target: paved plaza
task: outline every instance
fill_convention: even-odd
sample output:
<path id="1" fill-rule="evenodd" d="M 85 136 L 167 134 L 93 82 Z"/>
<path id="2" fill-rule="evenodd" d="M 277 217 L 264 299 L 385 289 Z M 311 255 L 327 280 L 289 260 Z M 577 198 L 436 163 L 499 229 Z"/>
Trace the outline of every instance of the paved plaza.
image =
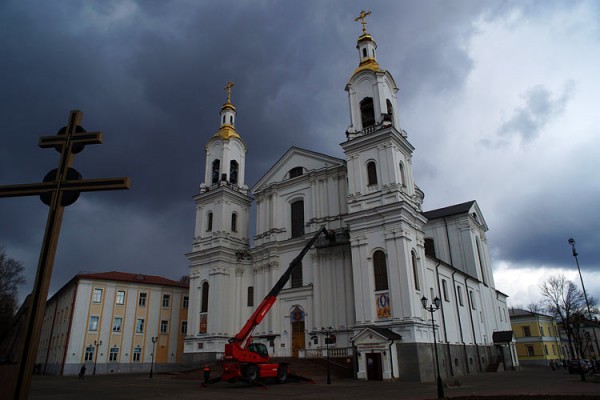
<path id="1" fill-rule="evenodd" d="M 84 382 L 72 376 L 66 377 L 34 376 L 30 396 L 34 400 L 67 399 L 103 400 L 110 399 L 235 399 L 243 400 L 266 399 L 435 399 L 437 395 L 435 383 L 391 382 L 362 381 L 347 379 L 333 381 L 331 385 L 327 385 L 324 378 L 317 380 L 315 384 L 290 382 L 282 385 L 274 383 L 266 389 L 248 386 L 242 383 L 233 384 L 221 383 L 204 388 L 200 381 L 200 371 L 190 376 L 157 374 L 152 379 L 146 374 L 131 374 L 86 376 Z M 530 367 L 515 371 L 509 371 L 497 373 L 488 373 L 460 378 L 460 385 L 448 385 L 445 389 L 446 397 L 454 398 L 463 396 L 534 395 L 558 396 L 565 395 L 586 396 L 586 399 L 600 399 L 600 380 L 598 376 L 588 378 L 587 382 L 582 382 L 578 375 L 570 375 L 565 371 L 552 371 L 548 368 Z M 197 375 L 198 379 L 190 379 Z"/>

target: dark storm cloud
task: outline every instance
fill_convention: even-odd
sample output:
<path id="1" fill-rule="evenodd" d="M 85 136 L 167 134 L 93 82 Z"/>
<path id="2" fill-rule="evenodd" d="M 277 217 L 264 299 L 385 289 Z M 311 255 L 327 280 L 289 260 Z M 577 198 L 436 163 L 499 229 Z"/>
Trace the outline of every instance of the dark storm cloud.
<path id="1" fill-rule="evenodd" d="M 531 141 L 537 138 L 542 130 L 551 119 L 561 114 L 564 110 L 574 90 L 574 82 L 567 82 L 560 96 L 555 96 L 549 89 L 542 85 L 537 85 L 527 90 L 522 96 L 525 104 L 514 111 L 513 115 L 509 120 L 504 122 L 498 130 L 498 134 L 502 136 L 516 134 L 525 142 Z"/>
<path id="2" fill-rule="evenodd" d="M 188 272 L 185 255 L 191 248 L 195 219 L 193 197 L 204 177 L 205 144 L 219 127 L 219 110 L 226 98 L 223 88 L 228 80 L 236 82 L 231 99 L 238 111 L 236 128 L 248 145 L 246 184 L 251 187 L 290 146 L 298 146 L 342 157 L 339 145 L 349 124 L 346 82 L 359 63 L 355 45 L 361 26 L 353 21 L 362 8 L 374 11 L 367 28 L 379 45 L 378 62 L 393 74 L 399 87 L 400 114 L 421 157 L 426 158 L 428 132 L 409 132 L 424 116 L 404 115 L 402 110 L 423 92 L 443 94 L 461 89 L 473 66 L 466 45 L 480 17 L 493 18 L 498 7 L 474 2 L 375 2 L 366 4 L 343 1 L 274 2 L 96 1 L 29 2 L 8 0 L 0 4 L 0 136 L 0 184 L 38 182 L 58 163 L 58 153 L 37 147 L 38 136 L 51 135 L 65 125 L 69 110 L 79 109 L 84 112 L 83 126 L 89 131 L 104 131 L 104 145 L 90 146 L 76 157 L 74 166 L 86 178 L 131 176 L 132 188 L 128 191 L 82 194 L 78 202 L 66 209 L 52 285 L 54 291 L 79 271 L 119 270 L 155 274 L 176 278 Z M 36 198 L 0 199 L 0 241 L 10 256 L 24 261 L 31 287 L 48 209 Z M 558 97 L 539 95 L 526 104 L 527 110 L 542 116 L 543 100 L 558 101 Z M 428 160 L 427 172 L 436 175 L 446 168 Z M 523 253 L 515 244 L 506 242 L 515 259 Z M 504 3 L 507 11 L 519 6 Z"/>

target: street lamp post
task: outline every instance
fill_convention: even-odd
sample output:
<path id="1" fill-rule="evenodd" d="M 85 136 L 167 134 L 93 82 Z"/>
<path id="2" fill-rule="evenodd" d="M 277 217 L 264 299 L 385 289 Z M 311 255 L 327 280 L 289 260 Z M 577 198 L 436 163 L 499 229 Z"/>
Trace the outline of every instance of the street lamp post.
<path id="1" fill-rule="evenodd" d="M 595 340 L 596 348 L 598 348 L 598 340 L 595 325 L 593 325 L 593 321 L 589 303 L 582 276 L 578 259 L 578 254 L 575 247 L 576 242 L 573 238 L 569 238 L 568 241 L 569 245 L 571 245 L 572 249 L 572 253 L 575 259 L 582 286 L 582 288 L 587 308 L 589 321 L 591 322 Z"/>
<path id="2" fill-rule="evenodd" d="M 94 358 L 94 364 L 92 376 L 96 374 L 96 368 L 98 353 L 99 348 L 102 344 L 102 340 L 101 339 L 98 343 L 95 339 L 94 342 L 95 349 Z"/>
<path id="3" fill-rule="evenodd" d="M 152 337 L 151 340 L 153 345 L 151 357 L 151 361 L 150 378 L 154 377 L 153 376 L 153 371 L 154 359 L 155 345 L 157 341 L 158 338 L 156 337 Z"/>
<path id="4" fill-rule="evenodd" d="M 325 335 L 326 352 L 327 380 L 327 384 L 331 384 L 330 366 L 329 345 L 332 329 L 332 327 L 326 328 L 328 329 L 322 328 L 322 330 Z"/>
<path id="5" fill-rule="evenodd" d="M 434 317 L 433 313 L 439 309 L 441 305 L 441 300 L 437 297 L 434 298 L 433 303 L 428 306 L 427 304 L 428 300 L 424 295 L 421 299 L 421 301 L 423 308 L 431 313 L 432 324 L 433 334 L 433 343 L 435 358 L 437 374 L 437 385 L 438 399 L 443 399 L 444 397 L 443 383 L 440 374 L 439 361 L 438 357 L 437 344 L 435 329 L 435 324 Z"/>

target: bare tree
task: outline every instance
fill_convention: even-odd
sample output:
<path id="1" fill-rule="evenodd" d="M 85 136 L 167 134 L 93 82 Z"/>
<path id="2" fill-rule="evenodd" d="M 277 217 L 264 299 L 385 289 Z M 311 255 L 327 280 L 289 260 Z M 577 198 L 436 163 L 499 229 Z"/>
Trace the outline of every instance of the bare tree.
<path id="1" fill-rule="evenodd" d="M 574 339 L 577 349 L 581 349 L 581 343 L 580 326 L 587 309 L 584 294 L 577 286 L 563 275 L 559 274 L 548 277 L 540 286 L 542 296 L 544 297 L 542 303 L 546 312 L 555 318 L 562 325 L 568 336 L 571 354 L 576 354 L 573 347 L 571 340 Z M 596 300 L 592 298 L 589 305 L 592 306 L 591 301 L 594 301 L 594 307 Z"/>
<path id="2" fill-rule="evenodd" d="M 540 302 L 536 303 L 530 303 L 528 304 L 526 309 L 531 312 L 534 313 L 539 314 L 543 312 L 544 312 L 545 309 L 543 304 Z"/>
<path id="3" fill-rule="evenodd" d="M 189 275 L 182 275 L 178 280 L 178 282 L 189 285 L 190 279 Z"/>
<path id="4" fill-rule="evenodd" d="M 0 341 L 4 336 L 16 311 L 18 300 L 18 286 L 25 283 L 25 279 L 23 275 L 24 268 L 21 262 L 15 260 L 7 256 L 4 248 L 0 246 Z"/>

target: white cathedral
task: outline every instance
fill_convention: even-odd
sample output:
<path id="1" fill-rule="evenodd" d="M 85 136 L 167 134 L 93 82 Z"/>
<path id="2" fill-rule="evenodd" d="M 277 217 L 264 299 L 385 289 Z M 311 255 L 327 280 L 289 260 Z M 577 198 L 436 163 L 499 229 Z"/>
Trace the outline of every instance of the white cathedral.
<path id="1" fill-rule="evenodd" d="M 359 64 L 346 84 L 351 122 L 341 146 L 346 158 L 342 159 L 293 146 L 249 189 L 245 181 L 246 144 L 235 128 L 236 109 L 231 102 L 229 83 L 227 101 L 220 109 L 220 128 L 206 144 L 205 177 L 195 198 L 196 212 L 195 235 L 190 254 L 190 303 L 184 351 L 191 362 L 219 359 L 227 341 L 236 334 L 295 257 L 322 225 L 336 234 L 334 242 L 321 237 L 296 269 L 267 316 L 254 332 L 254 341 L 265 343 L 272 357 L 320 357 L 328 347 L 329 355 L 352 361 L 358 379 L 394 379 L 431 381 L 435 378 L 433 345 L 435 332 L 441 376 L 445 378 L 517 365 L 505 295 L 495 289 L 486 236 L 488 226 L 475 200 L 430 211 L 421 211 L 424 195 L 413 180 L 412 155 L 414 149 L 400 123 L 397 105 L 398 88 L 391 74 L 379 66 L 376 55 L 377 45 L 365 27 L 362 13 L 363 32 L 357 41 Z M 251 247 L 248 229 L 252 200 L 256 201 L 256 230 Z M 441 308 L 432 314 L 421 305 L 424 296 L 429 306 L 437 296 Z"/>

